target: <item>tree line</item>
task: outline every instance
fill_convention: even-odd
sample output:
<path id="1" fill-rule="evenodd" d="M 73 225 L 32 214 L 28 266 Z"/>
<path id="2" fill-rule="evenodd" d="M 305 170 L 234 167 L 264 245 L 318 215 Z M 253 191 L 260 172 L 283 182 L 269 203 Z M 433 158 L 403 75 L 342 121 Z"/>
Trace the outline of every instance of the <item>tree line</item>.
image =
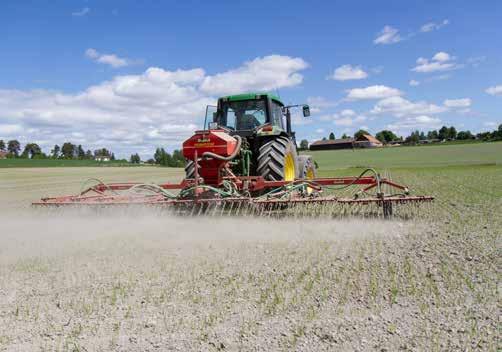
<path id="1" fill-rule="evenodd" d="M 437 142 L 443 141 L 460 140 L 499 141 L 497 140 L 502 140 L 502 123 L 495 131 L 483 132 L 475 134 L 468 130 L 463 131 L 459 131 L 453 126 L 448 127 L 444 126 L 437 130 L 431 130 L 427 132 L 417 130 L 412 132 L 408 137 L 398 136 L 390 130 L 382 130 L 375 134 L 375 138 L 384 144 L 388 144 L 396 142 L 404 144 L 418 144 L 422 141 Z M 364 134 L 370 134 L 366 131 L 361 129 L 354 134 L 353 138 L 357 139 Z M 309 142 L 305 139 L 300 142 L 300 149 L 304 150 L 308 149 Z M 335 140 L 336 138 L 334 132 L 331 132 L 328 137 L 325 137 L 321 140 Z M 344 139 L 352 137 L 344 133 L 341 138 Z"/>
<path id="2" fill-rule="evenodd" d="M 97 149 L 93 151 L 84 149 L 82 145 L 76 145 L 70 142 L 64 142 L 61 147 L 57 144 L 52 148 L 49 154 L 44 153 L 41 148 L 37 143 L 28 143 L 21 149 L 21 143 L 17 140 L 9 140 L 6 144 L 4 140 L 0 140 L 0 151 L 7 153 L 7 158 L 43 159 L 54 159 L 77 160 L 94 160 L 102 158 L 106 158 L 110 160 L 115 160 L 115 154 L 106 148 Z"/>

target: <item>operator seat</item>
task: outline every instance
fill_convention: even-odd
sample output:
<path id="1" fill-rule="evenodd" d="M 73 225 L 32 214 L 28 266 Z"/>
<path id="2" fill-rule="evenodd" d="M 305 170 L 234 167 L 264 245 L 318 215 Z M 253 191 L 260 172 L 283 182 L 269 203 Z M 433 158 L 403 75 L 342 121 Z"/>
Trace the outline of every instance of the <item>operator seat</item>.
<path id="1" fill-rule="evenodd" d="M 251 130 L 255 128 L 256 127 L 260 126 L 260 123 L 253 114 L 245 114 L 238 118 L 237 123 L 236 129 L 239 130 Z"/>

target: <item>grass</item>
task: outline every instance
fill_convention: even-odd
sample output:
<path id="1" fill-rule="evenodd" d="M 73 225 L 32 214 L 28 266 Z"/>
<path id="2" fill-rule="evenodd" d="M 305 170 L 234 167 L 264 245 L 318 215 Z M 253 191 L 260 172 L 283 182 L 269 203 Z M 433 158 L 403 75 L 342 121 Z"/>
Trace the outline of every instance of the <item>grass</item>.
<path id="1" fill-rule="evenodd" d="M 320 172 L 330 171 L 347 168 L 357 168 L 369 166 L 382 169 L 405 168 L 442 167 L 460 165 L 502 164 L 502 142 L 495 142 L 493 143 L 455 144 L 450 145 L 428 146 L 392 147 L 377 149 L 336 150 L 326 151 L 311 151 L 303 153 L 311 155 L 318 164 Z"/>
<path id="2" fill-rule="evenodd" d="M 86 167 L 101 166 L 106 167 L 139 166 L 137 165 L 128 163 L 128 162 L 119 161 L 115 161 L 103 162 L 92 160 L 79 160 L 47 159 L 24 159 L 21 158 L 17 159 L 0 159 L 0 168 L 24 168 L 57 167 Z"/>

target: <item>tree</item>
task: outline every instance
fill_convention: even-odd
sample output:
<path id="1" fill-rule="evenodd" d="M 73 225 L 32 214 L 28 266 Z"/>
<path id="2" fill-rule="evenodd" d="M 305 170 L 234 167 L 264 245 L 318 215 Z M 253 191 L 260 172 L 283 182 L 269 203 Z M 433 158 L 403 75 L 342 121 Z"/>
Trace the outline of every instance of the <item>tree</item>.
<path id="1" fill-rule="evenodd" d="M 405 143 L 410 144 L 417 144 L 420 140 L 420 133 L 417 129 L 417 131 L 412 132 L 410 136 L 406 137 L 405 142 Z"/>
<path id="2" fill-rule="evenodd" d="M 82 146 L 83 145 L 78 145 L 77 150 L 78 159 L 82 160 L 85 159 L 85 152 Z"/>
<path id="3" fill-rule="evenodd" d="M 87 150 L 85 154 L 85 159 L 87 160 L 91 160 L 93 159 L 93 155 L 91 150 Z"/>
<path id="4" fill-rule="evenodd" d="M 302 141 L 301 139 L 300 145 L 300 149 L 303 150 L 308 150 L 309 146 L 308 140 L 304 139 Z"/>
<path id="5" fill-rule="evenodd" d="M 323 136 L 322 141 L 326 141 L 327 139 L 328 138 L 324 137 Z"/>
<path id="6" fill-rule="evenodd" d="M 468 130 L 466 131 L 462 131 L 458 132 L 457 137 L 458 140 L 466 140 L 473 139 L 474 137 L 474 135 Z"/>
<path id="7" fill-rule="evenodd" d="M 361 137 L 366 134 L 370 134 L 366 131 L 361 129 L 359 130 L 354 134 L 354 138 L 357 139 Z"/>
<path id="8" fill-rule="evenodd" d="M 29 159 L 39 156 L 43 155 L 42 154 L 41 148 L 35 143 L 27 143 L 25 146 L 25 147 L 21 156 L 23 158 L 31 158 Z"/>
<path id="9" fill-rule="evenodd" d="M 5 142 L 2 140 L 0 140 L 0 151 L 5 151 L 6 147 Z"/>
<path id="10" fill-rule="evenodd" d="M 70 142 L 65 142 L 62 146 L 61 150 L 62 156 L 65 159 L 73 159 L 76 153 L 76 146 Z"/>
<path id="11" fill-rule="evenodd" d="M 101 148 L 94 151 L 94 156 L 97 157 L 106 157 L 110 158 L 111 156 L 111 152 L 105 148 Z"/>
<path id="12" fill-rule="evenodd" d="M 457 135 L 457 131 L 456 131 L 455 127 L 451 126 L 448 130 L 447 135 L 448 137 L 446 138 L 451 139 L 456 139 Z"/>
<path id="13" fill-rule="evenodd" d="M 438 137 L 439 139 L 444 140 L 448 138 L 449 130 L 446 126 L 444 126 L 439 130 L 438 135 Z"/>
<path id="14" fill-rule="evenodd" d="M 345 132 L 342 136 L 342 139 L 348 139 L 349 137 Z"/>
<path id="15" fill-rule="evenodd" d="M 396 140 L 399 138 L 391 131 L 387 130 L 383 130 L 379 132 L 374 136 L 379 140 L 379 141 L 385 144 Z"/>
<path id="16" fill-rule="evenodd" d="M 15 140 L 12 140 L 8 141 L 7 149 L 10 155 L 14 157 L 18 157 L 20 152 L 21 148 L 19 141 Z"/>
<path id="17" fill-rule="evenodd" d="M 335 140 L 335 136 L 333 132 L 332 131 L 329 135 L 329 140 Z"/>
<path id="18" fill-rule="evenodd" d="M 130 155 L 130 163 L 135 164 L 139 164 L 141 160 L 139 155 L 137 153 Z"/>
<path id="19" fill-rule="evenodd" d="M 438 135 L 438 131 L 436 130 L 432 130 L 434 131 L 429 131 L 427 135 L 427 139 L 432 140 L 438 139 L 439 138 Z"/>
<path id="20" fill-rule="evenodd" d="M 51 151 L 51 157 L 55 159 L 56 159 L 60 156 L 59 155 L 61 148 L 56 144 Z"/>
<path id="21" fill-rule="evenodd" d="M 115 159 L 115 157 L 114 153 L 111 153 L 110 160 L 114 161 Z"/>
<path id="22" fill-rule="evenodd" d="M 424 131 L 420 132 L 419 137 L 420 140 L 422 141 L 427 139 L 424 132 L 422 132 Z"/>

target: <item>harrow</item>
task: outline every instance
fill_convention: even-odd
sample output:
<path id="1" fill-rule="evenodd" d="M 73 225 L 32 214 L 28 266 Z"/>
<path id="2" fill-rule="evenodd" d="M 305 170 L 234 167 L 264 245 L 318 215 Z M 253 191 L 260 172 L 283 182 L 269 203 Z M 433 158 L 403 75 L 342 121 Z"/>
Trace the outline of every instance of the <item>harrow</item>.
<path id="1" fill-rule="evenodd" d="M 224 177 L 220 188 L 198 182 L 200 178 L 186 179 L 179 183 L 146 184 L 142 183 L 112 183 L 106 184 L 94 178 L 95 184 L 82 190 L 79 194 L 45 198 L 32 204 L 36 206 L 49 207 L 128 207 L 141 206 L 163 208 L 177 214 L 194 215 L 219 215 L 230 214 L 234 215 L 279 216 L 327 216 L 332 217 L 352 215 L 382 216 L 386 218 L 392 217 L 396 208 L 414 206 L 424 202 L 431 202 L 434 198 L 430 196 L 414 196 L 409 194 L 408 188 L 380 176 L 374 169 L 366 169 L 361 175 L 354 177 L 316 178 L 311 180 L 279 181 L 267 181 L 259 176 L 242 176 Z M 384 188 L 395 191 L 391 193 L 384 193 Z"/>

